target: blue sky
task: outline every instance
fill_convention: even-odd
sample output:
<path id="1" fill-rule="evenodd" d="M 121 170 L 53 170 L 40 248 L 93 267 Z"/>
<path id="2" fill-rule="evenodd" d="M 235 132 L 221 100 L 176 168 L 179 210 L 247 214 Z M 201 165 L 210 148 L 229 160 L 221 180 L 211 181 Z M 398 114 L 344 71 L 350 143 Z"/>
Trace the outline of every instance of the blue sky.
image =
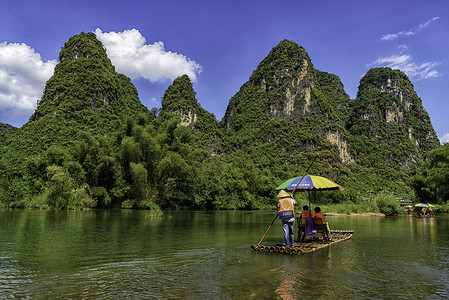
<path id="1" fill-rule="evenodd" d="M 20 127 L 28 120 L 42 94 L 45 83 L 51 75 L 61 49 L 69 38 L 82 32 L 94 32 L 104 44 L 108 54 L 117 71 L 130 77 L 138 90 L 140 99 L 148 108 L 159 107 L 164 92 L 175 77 L 186 74 L 192 78 L 200 105 L 221 120 L 230 99 L 248 79 L 262 59 L 283 39 L 294 41 L 305 48 L 316 69 L 339 75 L 350 98 L 355 98 L 361 77 L 372 67 L 388 66 L 402 70 L 409 76 L 430 117 L 439 138 L 444 142 L 449 142 L 449 100 L 449 1 L 443 0 L 387 0 L 370 1 L 350 0 L 337 1 L 263 0 L 219 0 L 176 0 L 154 1 L 150 0 L 106 1 L 83 0 L 73 1 L 62 0 L 56 1 L 14 0 L 0 3 L 0 122 Z"/>

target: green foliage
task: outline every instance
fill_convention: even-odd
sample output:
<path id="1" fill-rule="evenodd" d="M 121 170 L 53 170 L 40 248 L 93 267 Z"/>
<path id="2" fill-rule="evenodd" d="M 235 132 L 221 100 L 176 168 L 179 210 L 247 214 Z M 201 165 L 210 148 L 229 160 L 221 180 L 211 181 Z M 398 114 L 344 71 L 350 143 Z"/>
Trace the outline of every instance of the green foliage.
<path id="1" fill-rule="evenodd" d="M 21 174 L 16 172 L 5 165 L 0 163 L 0 199 L 0 207 L 23 207 L 23 203 L 22 200 L 28 196 L 28 187 L 26 182 Z"/>
<path id="2" fill-rule="evenodd" d="M 358 94 L 356 101 L 351 102 L 352 116 L 349 122 L 350 127 L 357 125 L 362 126 L 360 129 L 369 137 L 374 137 L 380 141 L 385 138 L 388 143 L 392 141 L 398 144 L 402 144 L 403 153 L 412 150 L 429 151 L 439 146 L 439 141 L 431 124 L 430 119 L 414 89 L 413 85 L 405 74 L 398 70 L 394 70 L 389 68 L 374 68 L 369 70 L 365 76 L 361 79 Z M 418 141 L 417 145 L 407 145 L 414 141 Z M 411 134 L 414 138 L 409 138 Z M 352 133 L 357 134 L 357 131 Z"/>
<path id="3" fill-rule="evenodd" d="M 48 188 L 50 192 L 49 197 L 49 205 L 53 207 L 62 208 L 67 208 L 69 204 L 69 199 L 71 195 L 72 191 L 74 187 L 74 181 L 70 174 L 61 167 L 56 165 L 52 165 L 47 168 L 47 174 L 49 187 Z"/>
<path id="4" fill-rule="evenodd" d="M 443 213 L 445 214 L 449 213 L 449 201 L 447 202 L 445 203 L 447 204 L 441 205 L 436 205 L 434 209 L 434 212 L 437 214 Z"/>
<path id="5" fill-rule="evenodd" d="M 347 124 L 349 134 L 348 139 L 350 146 L 357 155 L 357 160 L 362 167 L 367 168 L 377 177 L 389 180 L 396 183 L 399 192 L 403 183 L 409 185 L 411 170 L 422 163 L 422 156 L 424 152 L 437 147 L 439 143 L 428 116 L 423 107 L 421 101 L 413 90 L 413 86 L 405 74 L 399 71 L 388 68 L 376 68 L 370 70 L 361 80 L 357 99 L 350 102 L 348 123 Z"/>
<path id="6" fill-rule="evenodd" d="M 97 200 L 95 195 L 89 194 L 89 191 L 88 186 L 85 185 L 73 191 L 69 204 L 70 208 L 86 209 L 93 208 L 97 207 L 98 200 Z M 104 203 L 109 203 L 107 202 L 111 200 L 104 197 L 100 201 Z M 106 195 L 107 197 L 107 192 Z"/>
<path id="7" fill-rule="evenodd" d="M 18 129 L 8 124 L 5 124 L 0 122 L 0 143 L 3 143 L 5 139 L 8 134 L 17 130 Z"/>
<path id="8" fill-rule="evenodd" d="M 198 109 L 198 104 L 195 97 L 195 93 L 192 86 L 190 79 L 186 74 L 175 79 L 165 92 L 162 102 L 162 111 L 170 111 L 183 110 L 191 108 Z"/>
<path id="9" fill-rule="evenodd" d="M 111 203 L 111 199 L 105 187 L 101 186 L 94 186 L 96 187 L 91 187 L 89 190 L 89 194 L 92 199 L 89 203 L 95 205 L 93 206 L 106 207 Z"/>
<path id="10" fill-rule="evenodd" d="M 162 120 L 166 120 L 178 118 L 182 125 L 177 131 L 183 130 L 187 133 L 184 126 L 194 130 L 183 136 L 195 141 L 200 146 L 208 147 L 212 151 L 218 153 L 223 152 L 223 133 L 220 129 L 214 115 L 202 108 L 195 97 L 195 93 L 191 81 L 186 74 L 175 79 L 165 92 L 162 101 L 162 109 L 158 117 Z M 177 125 L 178 123 L 172 123 Z"/>
<path id="11" fill-rule="evenodd" d="M 414 189 L 417 197 L 419 201 L 427 203 L 444 204 L 449 200 L 449 143 L 445 143 L 444 145 L 427 153 L 425 157 L 425 162 L 419 169 L 415 170 L 412 182 L 412 186 Z"/>
<path id="12" fill-rule="evenodd" d="M 131 195 L 139 199 L 146 199 L 149 197 L 148 192 L 148 173 L 144 166 L 138 163 L 137 164 L 132 162 L 130 164 L 132 189 L 131 190 Z"/>
<path id="13" fill-rule="evenodd" d="M 191 82 L 187 75 L 176 78 L 164 94 L 161 109 L 147 110 L 138 98 L 136 89 L 125 75 L 116 73 L 101 44 L 92 33 L 83 33 L 71 38 L 60 52 L 60 60 L 30 121 L 20 129 L 0 128 L 0 206 L 7 207 L 86 209 L 107 207 L 145 209 L 152 215 L 161 215 L 161 209 L 276 209 L 276 186 L 291 177 L 302 175 L 313 159 L 318 157 L 309 173 L 331 178 L 345 187 L 344 191 L 311 194 L 313 203 L 345 212 L 383 212 L 389 215 L 399 212 L 392 195 L 411 198 L 409 171 L 423 163 L 422 153 L 437 147 L 438 143 L 429 119 L 408 78 L 402 73 L 386 68 L 370 70 L 362 79 L 357 99 L 350 100 L 338 76 L 314 69 L 306 51 L 295 43 L 285 40 L 278 44 L 259 65 L 250 78 L 230 100 L 225 116 L 220 123 L 198 104 Z M 422 168 L 416 170 L 412 182 L 418 197 L 442 204 L 448 199 L 447 146 L 429 152 Z M 402 97 L 384 91 L 389 88 L 388 81 L 401 87 Z M 306 193 L 297 193 L 299 201 L 307 201 Z M 346 156 L 343 160 L 340 155 L 346 151 Z"/>
<path id="14" fill-rule="evenodd" d="M 400 214 L 402 210 L 399 203 L 398 203 L 393 195 L 386 194 L 382 193 L 376 195 L 375 200 L 379 209 L 380 212 L 385 214 L 387 216 L 391 216 L 398 215 Z"/>

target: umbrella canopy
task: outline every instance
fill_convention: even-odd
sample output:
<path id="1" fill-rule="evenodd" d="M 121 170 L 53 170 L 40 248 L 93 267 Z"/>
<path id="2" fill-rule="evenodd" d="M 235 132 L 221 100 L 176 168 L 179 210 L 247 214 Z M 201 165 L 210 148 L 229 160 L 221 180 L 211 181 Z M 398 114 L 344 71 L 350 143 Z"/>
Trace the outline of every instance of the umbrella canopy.
<path id="1" fill-rule="evenodd" d="M 418 207 L 429 207 L 429 205 L 427 204 L 422 203 L 418 203 L 413 206 Z"/>
<path id="2" fill-rule="evenodd" d="M 297 187 L 298 190 L 343 190 L 344 188 L 331 180 L 324 177 L 311 175 L 305 175 L 299 185 L 298 184 L 302 177 L 303 176 L 291 178 L 280 185 L 275 189 L 279 190 L 281 189 L 288 190 L 293 190 Z"/>
<path id="3" fill-rule="evenodd" d="M 406 205 L 405 208 L 412 208 L 414 206 L 410 205 Z"/>

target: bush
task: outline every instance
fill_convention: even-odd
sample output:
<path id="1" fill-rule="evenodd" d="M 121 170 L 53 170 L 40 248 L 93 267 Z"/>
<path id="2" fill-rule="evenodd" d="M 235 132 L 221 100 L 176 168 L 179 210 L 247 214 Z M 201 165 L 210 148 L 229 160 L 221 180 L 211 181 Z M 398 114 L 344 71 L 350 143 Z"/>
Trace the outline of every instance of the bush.
<path id="1" fill-rule="evenodd" d="M 43 192 L 36 195 L 34 195 L 29 198 L 25 198 L 21 201 L 24 203 L 22 207 L 28 208 L 39 209 L 46 209 L 50 208 L 48 201 L 50 194 L 51 191 L 47 189 Z"/>
<path id="2" fill-rule="evenodd" d="M 124 201 L 123 201 L 121 205 L 122 210 L 123 209 L 130 209 L 137 208 L 144 209 L 149 211 L 149 214 L 145 214 L 147 215 L 156 217 L 157 215 L 158 217 L 163 215 L 163 213 L 159 206 L 153 202 L 144 200 L 138 201 L 140 200 L 132 200 L 128 199 Z"/>
<path id="3" fill-rule="evenodd" d="M 111 203 L 111 199 L 107 191 L 104 187 L 91 187 L 89 190 L 90 195 L 94 202 L 95 202 L 95 206 L 100 207 L 106 207 Z"/>
<path id="4" fill-rule="evenodd" d="M 89 191 L 87 186 L 78 189 L 73 192 L 72 197 L 71 206 L 74 206 L 71 208 L 82 208 L 80 209 L 87 208 L 94 208 L 97 204 L 97 200 L 93 198 L 89 195 Z"/>
<path id="5" fill-rule="evenodd" d="M 126 209 L 131 209 L 137 207 L 137 205 L 138 201 L 136 200 L 132 200 L 128 199 L 124 201 L 123 201 L 121 205 L 121 208 Z"/>
<path id="6" fill-rule="evenodd" d="M 448 202 L 444 205 L 436 205 L 434 209 L 434 212 L 438 214 L 441 213 L 449 213 L 449 202 Z"/>
<path id="7" fill-rule="evenodd" d="M 387 194 L 378 194 L 375 198 L 378 207 L 380 212 L 385 214 L 386 216 L 390 216 L 399 215 L 402 210 L 401 209 L 400 205 L 396 200 L 394 196 Z"/>

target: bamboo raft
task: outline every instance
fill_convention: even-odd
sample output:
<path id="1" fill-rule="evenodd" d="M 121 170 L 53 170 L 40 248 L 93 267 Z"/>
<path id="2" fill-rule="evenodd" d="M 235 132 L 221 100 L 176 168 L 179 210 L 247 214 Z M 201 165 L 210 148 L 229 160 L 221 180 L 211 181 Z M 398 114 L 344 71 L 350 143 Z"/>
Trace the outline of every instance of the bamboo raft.
<path id="1" fill-rule="evenodd" d="M 262 252 L 273 253 L 282 253 L 294 255 L 300 255 L 312 252 L 349 239 L 354 235 L 354 230 L 331 230 L 329 234 L 330 241 L 323 241 L 323 239 L 315 239 L 311 241 L 295 243 L 294 247 L 285 247 L 285 244 L 269 245 L 251 245 L 251 248 L 256 251 Z"/>

